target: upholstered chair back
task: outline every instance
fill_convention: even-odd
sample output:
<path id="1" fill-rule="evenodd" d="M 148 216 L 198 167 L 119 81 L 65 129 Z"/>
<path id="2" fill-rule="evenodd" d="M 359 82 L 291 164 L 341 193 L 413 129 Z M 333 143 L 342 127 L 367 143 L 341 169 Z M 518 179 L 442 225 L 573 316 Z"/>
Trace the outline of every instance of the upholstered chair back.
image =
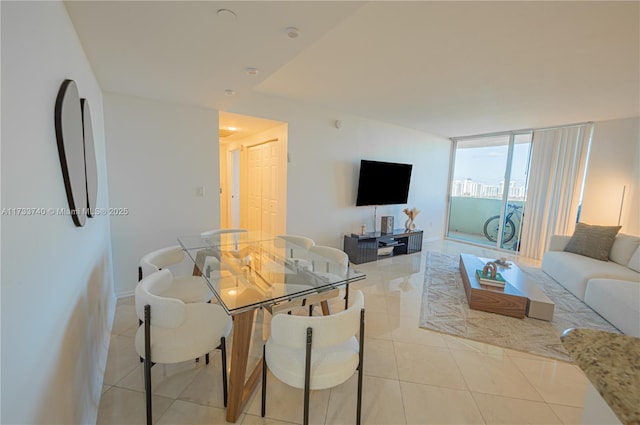
<path id="1" fill-rule="evenodd" d="M 247 229 L 219 229 L 203 232 L 200 235 L 202 239 L 215 243 L 220 242 L 220 235 L 227 234 L 234 234 L 238 235 L 242 233 L 247 233 Z M 234 240 L 237 242 L 237 236 Z"/>
<path id="2" fill-rule="evenodd" d="M 343 251 L 332 247 L 315 245 L 309 248 L 313 265 L 313 271 L 319 273 L 331 273 L 339 276 L 343 276 L 347 274 L 349 263 L 349 256 Z"/>
<path id="3" fill-rule="evenodd" d="M 315 242 L 311 239 L 307 237 L 295 235 L 278 235 L 277 238 L 281 240 L 281 243 L 283 243 L 286 251 L 286 257 L 290 258 L 303 259 L 309 259 L 309 254 L 308 250 L 312 247 L 315 246 Z"/>
<path id="4" fill-rule="evenodd" d="M 314 246 L 315 246 L 315 241 L 312 239 L 304 236 L 292 235 L 278 235 L 277 237 L 298 247 L 303 248 L 307 250 Z"/>
<path id="5" fill-rule="evenodd" d="M 152 252 L 142 257 L 139 264 L 142 271 L 142 277 L 145 277 L 161 269 L 167 268 L 169 266 L 181 263 L 184 259 L 184 250 L 179 246 L 172 246 L 166 248 L 160 249 Z"/>
<path id="6" fill-rule="evenodd" d="M 313 350 L 320 349 L 341 344 L 350 339 L 359 332 L 361 310 L 364 306 L 364 297 L 361 291 L 353 291 L 352 302 L 349 308 L 341 312 L 325 316 L 302 316 L 282 314 L 273 316 L 271 327 L 271 337 L 276 344 L 298 349 L 304 349 L 306 342 L 304 336 L 308 327 L 313 328 Z"/>
<path id="7" fill-rule="evenodd" d="M 136 314 L 140 320 L 144 320 L 144 307 L 148 304 L 151 308 L 151 325 L 166 328 L 177 328 L 184 322 L 186 312 L 185 303 L 179 299 L 173 298 L 168 298 L 157 295 L 167 290 L 171 285 L 173 277 L 169 270 L 163 269 L 147 276 L 140 281 L 135 290 L 135 302 Z"/>

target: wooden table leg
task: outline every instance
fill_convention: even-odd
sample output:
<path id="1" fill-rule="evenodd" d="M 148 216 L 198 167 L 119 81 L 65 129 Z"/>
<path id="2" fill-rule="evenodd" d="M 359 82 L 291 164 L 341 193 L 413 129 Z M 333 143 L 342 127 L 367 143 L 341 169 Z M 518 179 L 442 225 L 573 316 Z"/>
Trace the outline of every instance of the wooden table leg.
<path id="1" fill-rule="evenodd" d="M 327 301 L 325 300 L 321 302 L 321 304 L 323 315 L 327 316 L 331 314 L 331 310 L 329 305 Z"/>
<path id="2" fill-rule="evenodd" d="M 260 376 L 262 361 L 258 362 L 257 371 L 253 372 L 245 390 L 245 383 L 248 361 L 250 345 L 253 332 L 253 323 L 256 310 L 251 310 L 233 316 L 234 320 L 233 335 L 233 342 L 230 367 L 228 400 L 226 412 L 226 420 L 229 422 L 236 422 L 241 412 L 242 407 L 249 397 L 253 389 L 257 383 L 257 379 L 253 379 L 254 375 Z"/>

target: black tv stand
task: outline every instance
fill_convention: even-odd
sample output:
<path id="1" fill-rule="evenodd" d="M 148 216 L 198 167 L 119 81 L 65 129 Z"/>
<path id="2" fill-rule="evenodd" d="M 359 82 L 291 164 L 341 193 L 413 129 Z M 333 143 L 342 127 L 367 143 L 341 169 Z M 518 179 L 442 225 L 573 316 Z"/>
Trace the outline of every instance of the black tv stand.
<path id="1" fill-rule="evenodd" d="M 420 252 L 422 248 L 423 230 L 418 230 L 408 231 L 404 229 L 394 229 L 393 233 L 385 234 L 378 232 L 371 232 L 363 234 L 353 234 L 344 236 L 344 251 L 348 254 L 350 262 L 358 264 L 375 261 L 393 256 Z"/>

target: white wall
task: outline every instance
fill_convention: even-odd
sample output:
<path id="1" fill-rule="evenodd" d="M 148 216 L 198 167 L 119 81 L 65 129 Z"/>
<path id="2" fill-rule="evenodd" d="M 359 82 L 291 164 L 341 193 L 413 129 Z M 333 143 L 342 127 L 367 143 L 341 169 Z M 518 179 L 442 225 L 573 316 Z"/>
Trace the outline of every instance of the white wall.
<path id="1" fill-rule="evenodd" d="M 87 220 L 85 227 L 76 227 L 69 216 L 48 214 L 33 216 L 2 215 L 2 274 L 1 287 L 2 347 L 1 423 L 95 423 L 101 392 L 115 302 L 112 277 L 109 218 L 105 215 Z M 102 94 L 63 4 L 59 2 L 3 2 L 1 6 L 2 32 L 2 113 L 1 208 L 68 208 L 57 148 L 54 125 L 54 105 L 60 85 L 66 77 L 75 80 L 81 97 L 87 98 L 91 109 L 98 170 L 98 208 L 109 207 L 105 156 Z"/>
<path id="2" fill-rule="evenodd" d="M 118 296 L 132 294 L 137 282 L 138 259 L 150 251 L 177 244 L 177 236 L 197 234 L 220 226 L 218 111 L 144 99 L 109 93 L 105 93 L 105 125 L 110 196 L 112 207 L 128 208 L 130 214 L 111 218 L 115 286 Z M 205 186 L 205 197 L 196 196 L 198 186 Z"/>
<path id="3" fill-rule="evenodd" d="M 580 221 L 591 224 L 604 225 L 616 225 L 619 218 L 623 187 L 626 186 L 621 224 L 621 233 L 640 235 L 640 210 L 639 206 L 640 190 L 640 117 L 596 122 L 595 124 L 585 186 L 582 211 Z"/>
<path id="4" fill-rule="evenodd" d="M 380 216 L 385 215 L 394 215 L 396 227 L 402 227 L 406 217 L 401 210 L 406 207 L 417 207 L 421 212 L 415 221 L 417 228 L 425 230 L 425 239 L 442 239 L 444 230 L 450 147 L 449 140 L 418 131 L 323 109 L 310 107 L 263 95 L 254 94 L 243 97 L 235 104 L 232 112 L 287 122 L 289 131 L 288 144 L 289 159 L 287 174 L 287 233 L 308 235 L 319 244 L 342 248 L 344 234 L 359 232 L 361 224 L 366 224 L 368 232 L 373 230 L 374 207 L 355 207 L 360 159 L 366 159 L 408 163 L 414 164 L 408 205 L 378 207 L 376 229 L 380 230 Z M 341 129 L 337 129 L 333 123 L 338 119 L 342 121 Z"/>

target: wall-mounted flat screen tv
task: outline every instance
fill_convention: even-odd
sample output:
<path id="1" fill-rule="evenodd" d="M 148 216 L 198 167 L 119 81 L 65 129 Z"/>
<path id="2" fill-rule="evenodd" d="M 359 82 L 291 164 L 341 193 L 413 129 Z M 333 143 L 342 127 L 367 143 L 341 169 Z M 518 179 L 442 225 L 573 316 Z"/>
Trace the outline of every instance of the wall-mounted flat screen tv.
<path id="1" fill-rule="evenodd" d="M 412 169 L 412 164 L 395 163 L 366 160 L 361 160 L 356 206 L 403 204 L 407 203 Z"/>

